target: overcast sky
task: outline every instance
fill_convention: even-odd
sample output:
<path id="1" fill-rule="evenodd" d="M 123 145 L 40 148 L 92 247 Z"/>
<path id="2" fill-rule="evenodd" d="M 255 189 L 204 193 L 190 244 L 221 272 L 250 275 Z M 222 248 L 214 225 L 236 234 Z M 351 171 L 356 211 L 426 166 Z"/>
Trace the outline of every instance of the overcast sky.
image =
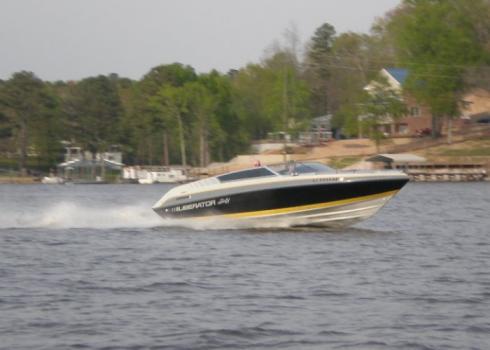
<path id="1" fill-rule="evenodd" d="M 307 41 L 321 24 L 327 22 L 335 26 L 337 32 L 353 31 L 368 32 L 373 21 L 398 4 L 401 0 L 78 0 L 0 0 L 0 79 L 8 79 L 13 72 L 23 70 L 32 71 L 45 80 L 73 80 L 100 74 L 117 73 L 122 76 L 138 79 L 156 65 L 177 62 L 191 65 L 199 72 L 206 72 L 214 68 L 222 72 L 241 67 L 250 62 L 258 62 L 266 49 L 275 39 L 281 39 L 284 31 L 294 23 L 303 42 Z"/>

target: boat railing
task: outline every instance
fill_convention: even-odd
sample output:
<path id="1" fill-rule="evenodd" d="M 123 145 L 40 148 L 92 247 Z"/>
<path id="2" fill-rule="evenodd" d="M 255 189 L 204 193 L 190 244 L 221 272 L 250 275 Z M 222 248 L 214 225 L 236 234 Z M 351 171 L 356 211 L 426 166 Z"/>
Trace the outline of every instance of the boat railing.
<path id="1" fill-rule="evenodd" d="M 388 173 L 398 174 L 402 171 L 398 170 L 392 169 L 350 169 L 346 170 L 338 169 L 336 171 L 337 174 L 353 173 L 351 174 L 373 174 L 371 173 L 380 174 L 390 174 Z"/>

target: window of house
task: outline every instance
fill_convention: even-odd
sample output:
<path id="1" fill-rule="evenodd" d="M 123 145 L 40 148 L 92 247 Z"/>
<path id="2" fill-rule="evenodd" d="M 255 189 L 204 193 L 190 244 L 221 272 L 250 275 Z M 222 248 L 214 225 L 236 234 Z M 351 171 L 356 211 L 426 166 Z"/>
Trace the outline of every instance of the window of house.
<path id="1" fill-rule="evenodd" d="M 410 115 L 414 117 L 418 117 L 420 115 L 420 111 L 418 107 L 411 107 L 410 110 Z"/>
<path id="2" fill-rule="evenodd" d="M 401 134 L 408 134 L 408 125 L 406 124 L 398 124 L 398 133 Z"/>
<path id="3" fill-rule="evenodd" d="M 463 100 L 462 103 L 463 110 L 464 109 L 469 109 L 473 103 L 472 101 Z"/>

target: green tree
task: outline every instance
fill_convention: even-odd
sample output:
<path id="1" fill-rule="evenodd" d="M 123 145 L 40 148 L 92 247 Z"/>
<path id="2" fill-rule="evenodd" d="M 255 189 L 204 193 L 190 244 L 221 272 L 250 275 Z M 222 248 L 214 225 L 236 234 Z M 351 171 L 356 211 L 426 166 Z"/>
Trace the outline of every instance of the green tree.
<path id="1" fill-rule="evenodd" d="M 199 81 L 186 84 L 185 86 L 187 97 L 189 112 L 193 118 L 193 128 L 196 132 L 197 136 L 195 139 L 199 140 L 198 153 L 198 162 L 201 167 L 206 167 L 210 160 L 209 140 L 210 134 L 214 134 L 218 130 L 212 130 L 212 126 L 220 128 L 212 121 L 215 119 L 215 115 L 217 104 L 217 98 Z"/>
<path id="2" fill-rule="evenodd" d="M 235 109 L 242 120 L 247 121 L 248 132 L 251 138 L 256 139 L 264 138 L 270 131 L 296 131 L 304 127 L 311 116 L 309 107 L 310 97 L 310 92 L 305 80 L 301 78 L 300 68 L 295 57 L 291 52 L 284 50 L 279 50 L 265 60 L 262 65 L 250 65 L 239 71 L 233 82 L 234 92 Z"/>
<path id="3" fill-rule="evenodd" d="M 490 11 L 490 3 L 486 0 L 405 0 L 395 15 L 392 16 L 388 25 L 388 29 L 393 37 L 396 50 L 402 64 L 409 68 L 409 75 L 404 87 L 408 91 L 420 102 L 430 107 L 433 117 L 432 127 L 433 137 L 439 136 L 442 118 L 452 118 L 459 114 L 459 102 L 463 93 L 467 87 L 464 77 L 468 67 L 488 63 L 489 55 L 487 43 L 480 41 L 484 32 L 481 28 L 486 28 L 488 34 L 488 18 Z"/>
<path id="4" fill-rule="evenodd" d="M 334 115 L 333 121 L 333 126 L 338 129 L 343 128 L 344 132 L 351 135 L 356 134 L 358 129 L 356 113 L 358 105 L 363 99 L 363 89 L 374 76 L 373 72 L 378 71 L 378 67 L 372 58 L 372 52 L 371 47 L 373 40 L 369 35 L 353 33 L 341 33 L 335 40 L 332 47 L 332 57 L 330 61 L 330 84 L 329 95 L 331 111 Z"/>
<path id="5" fill-rule="evenodd" d="M 336 32 L 334 27 L 328 23 L 324 23 L 317 29 L 312 37 L 308 46 L 306 60 L 305 64 L 306 68 L 306 72 L 305 76 L 311 88 L 312 96 L 312 107 L 314 115 L 320 115 L 329 113 L 332 108 L 330 105 L 329 97 L 331 93 L 331 75 L 332 47 L 335 40 Z"/>
<path id="6" fill-rule="evenodd" d="M 134 138 L 135 131 L 132 126 L 133 116 L 136 115 L 135 110 L 136 106 L 135 105 L 136 100 L 135 97 L 137 82 L 127 78 L 120 77 L 116 74 L 111 74 L 109 78 L 115 86 L 121 103 L 122 112 L 121 115 L 119 129 L 119 140 L 118 144 L 121 146 L 121 150 L 124 156 L 124 163 L 133 163 L 135 159 L 134 158 L 135 150 L 134 146 L 135 142 Z"/>
<path id="7" fill-rule="evenodd" d="M 9 126 L 10 131 L 16 142 L 19 156 L 19 168 L 22 174 L 27 173 L 27 164 L 28 152 L 30 151 L 43 157 L 49 161 L 53 156 L 53 149 L 58 148 L 52 144 L 57 142 L 56 134 L 57 110 L 58 105 L 57 100 L 51 90 L 37 77 L 32 72 L 24 72 L 14 73 L 11 79 L 2 84 L 0 88 L 0 107 Z"/>
<path id="8" fill-rule="evenodd" d="M 313 59 L 319 63 L 321 63 L 324 58 L 324 55 L 330 55 L 332 47 L 335 38 L 336 32 L 335 27 L 328 23 L 324 23 L 318 28 L 316 30 L 311 40 L 311 47 L 308 53 Z"/>
<path id="9" fill-rule="evenodd" d="M 186 83 L 197 79 L 197 75 L 192 67 L 183 65 L 175 62 L 174 64 L 162 65 L 153 68 L 133 87 L 133 108 L 131 112 L 127 114 L 124 124 L 129 133 L 136 162 L 146 162 L 150 164 L 157 162 L 167 165 L 174 159 L 172 153 L 174 136 L 176 140 L 179 139 L 178 135 L 175 131 L 176 126 L 174 118 L 170 118 L 166 115 L 162 115 L 161 107 L 155 102 L 162 89 L 167 86 L 181 87 Z M 177 144 L 177 148 L 181 147 Z M 162 157 L 158 157 L 161 153 Z"/>
<path id="10" fill-rule="evenodd" d="M 186 132 L 183 119 L 185 114 L 188 112 L 188 95 L 184 87 L 177 87 L 169 85 L 164 85 L 159 91 L 157 95 L 151 98 L 150 103 L 155 110 L 159 111 L 160 115 L 164 117 L 170 123 L 176 123 L 177 127 L 180 150 L 180 156 L 182 167 L 187 167 L 187 159 L 186 140 L 185 136 Z"/>
<path id="11" fill-rule="evenodd" d="M 378 79 L 370 85 L 374 88 L 364 94 L 364 102 L 360 104 L 361 116 L 361 126 L 370 130 L 370 138 L 375 141 L 377 153 L 379 150 L 381 140 L 384 136 L 378 127 L 383 122 L 392 123 L 407 113 L 407 109 L 399 92 L 392 89 L 386 79 L 382 79 L 382 77 L 378 77 Z"/>
<path id="12" fill-rule="evenodd" d="M 265 103 L 270 94 L 270 75 L 268 71 L 258 64 L 249 64 L 238 72 L 232 82 L 233 86 L 233 107 L 240 120 L 244 121 L 245 128 L 248 139 L 260 139 L 265 137 L 269 131 L 274 129 L 274 123 L 269 113 L 265 112 Z"/>
<path id="13" fill-rule="evenodd" d="M 101 76 L 86 78 L 79 82 L 72 85 L 68 94 L 64 102 L 64 107 L 66 115 L 66 122 L 70 130 L 69 136 L 78 143 L 85 149 L 89 150 L 94 155 L 98 152 L 107 151 L 109 145 L 120 142 L 121 120 L 123 113 L 123 109 L 116 84 L 109 77 L 100 75 Z"/>
<path id="14" fill-rule="evenodd" d="M 233 99 L 234 92 L 232 86 L 233 75 L 222 75 L 215 71 L 208 74 L 204 74 L 199 77 L 200 81 L 214 97 L 215 103 L 214 117 L 210 121 L 209 129 L 210 127 L 209 143 L 212 160 L 225 161 L 246 150 L 249 145 L 249 140 L 246 129 L 247 122 L 239 117 L 234 108 Z"/>

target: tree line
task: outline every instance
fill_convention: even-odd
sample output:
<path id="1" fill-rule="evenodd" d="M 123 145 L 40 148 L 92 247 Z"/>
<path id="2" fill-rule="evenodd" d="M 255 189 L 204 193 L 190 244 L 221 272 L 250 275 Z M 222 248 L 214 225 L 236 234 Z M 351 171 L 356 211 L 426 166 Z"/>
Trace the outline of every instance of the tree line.
<path id="1" fill-rule="evenodd" d="M 384 88 L 368 95 L 362 88 L 374 79 L 379 79 L 378 74 L 382 67 L 404 67 L 410 72 L 404 89 L 412 94 L 419 103 L 429 106 L 434 117 L 434 131 L 440 119 L 458 116 L 461 95 L 468 89 L 475 86 L 487 87 L 490 82 L 490 0 L 406 0 L 394 9 L 375 21 L 369 34 L 348 32 L 338 34 L 331 24 L 325 23 L 316 30 L 306 45 L 301 44 L 293 27 L 286 31 L 282 40 L 273 44 L 260 62 L 224 73 L 213 71 L 199 74 L 190 66 L 179 63 L 161 65 L 153 68 L 138 81 L 112 74 L 86 78 L 79 81 L 44 81 L 31 72 L 16 72 L 9 79 L 0 82 L 0 150 L 2 159 L 15 158 L 21 170 L 29 167 L 50 168 L 62 159 L 63 142 L 69 142 L 93 153 L 108 151 L 112 145 L 121 145 L 126 164 L 176 164 L 204 166 L 214 161 L 225 161 L 242 152 L 246 152 L 252 141 L 266 137 L 269 132 L 286 131 L 293 134 L 308 128 L 311 117 L 332 113 L 334 126 L 348 136 L 356 135 L 363 122 L 369 129 L 385 114 L 401 115 L 405 113 L 402 101 Z M 367 117 L 359 120 L 359 114 Z"/>

